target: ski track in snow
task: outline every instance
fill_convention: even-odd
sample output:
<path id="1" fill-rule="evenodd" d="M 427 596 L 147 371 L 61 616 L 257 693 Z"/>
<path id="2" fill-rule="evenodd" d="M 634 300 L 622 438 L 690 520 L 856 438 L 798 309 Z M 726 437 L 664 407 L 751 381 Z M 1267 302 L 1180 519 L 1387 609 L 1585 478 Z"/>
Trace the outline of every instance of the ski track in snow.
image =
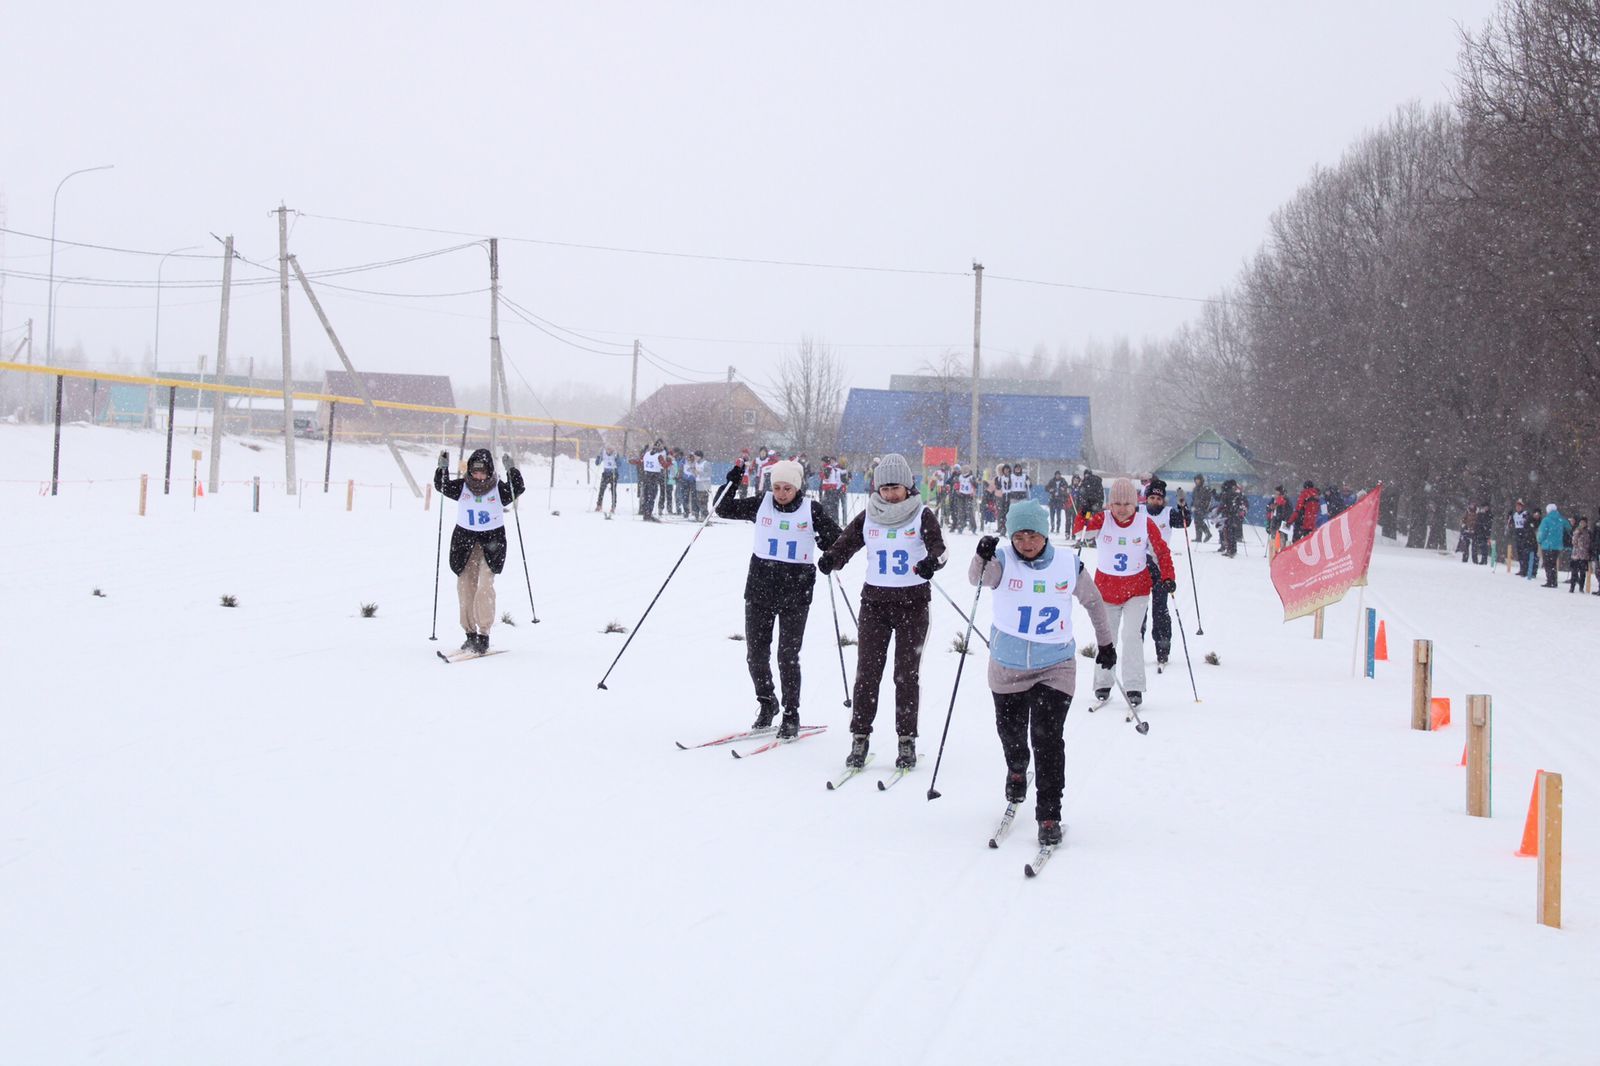
<path id="1" fill-rule="evenodd" d="M 750 528 L 716 523 L 702 535 L 607 683 L 594 688 L 626 637 L 600 632 L 613 619 L 631 628 L 696 530 L 692 522 L 638 523 L 626 489 L 615 522 L 600 519 L 585 466 L 562 460 L 550 515 L 547 463 L 531 462 L 521 522 L 541 625 L 531 624 L 514 517 L 497 606 L 518 621 L 491 634 L 510 654 L 442 670 L 433 653 L 460 644 L 452 579 L 439 587 L 438 642 L 429 642 L 438 516 L 407 495 L 382 447 L 336 446 L 333 491 L 293 499 L 264 484 L 259 515 L 239 479 L 282 477 L 282 453 L 226 444 L 223 491 L 191 504 L 183 440 L 171 498 L 160 496 L 162 434 L 72 426 L 63 433 L 63 495 L 0 483 L 0 615 L 8 624 L 0 762 L 0 1047 L 16 1062 L 649 1061 L 1032 1063 L 1044 1055 L 1101 1063 L 1585 1063 L 1600 1042 L 1595 932 L 1600 735 L 1584 680 L 1600 603 L 1425 552 L 1380 545 L 1365 599 L 1387 622 L 1390 657 L 1373 681 L 1350 677 L 1357 594 L 1328 611 L 1326 641 L 1312 641 L 1310 619 L 1283 625 L 1257 538 L 1238 560 L 1192 552 L 1206 635 L 1197 636 L 1189 557 L 1174 544 L 1199 703 L 1194 703 L 1176 634 L 1171 671 L 1148 680 L 1144 737 L 1123 721 L 1120 698 L 1094 716 L 1077 699 L 1067 722 L 1066 844 L 1038 880 L 1021 875 L 1034 850 L 1033 795 L 1001 848 L 989 850 L 1004 774 L 979 643 L 964 673 L 934 803 L 924 798 L 958 663 L 949 646 L 964 625 L 935 597 L 920 694 L 925 769 L 885 795 L 865 783 L 826 794 L 849 743 L 831 613 L 819 594 L 807 626 L 803 720 L 829 733 L 746 762 L 672 745 L 746 727 L 755 713 L 738 633 Z M 1534 863 L 1514 858 L 1535 768 L 1566 775 L 1565 929 L 1533 923 Z M 1466 818 L 1461 751 L 1467 692 L 1495 696 L 1494 818 Z M 1435 639 L 1435 694 L 1451 696 L 1455 724 L 1435 735 L 1409 730 L 1410 640 Z M 0 425 L 19 470 L 49 473 L 49 429 Z M 942 583 L 958 600 L 974 536 L 955 536 Z M 892 677 L 885 677 L 873 750 L 893 753 Z M 321 478 L 322 447 L 303 441 L 298 467 Z M 150 516 L 136 517 L 137 480 L 152 473 Z M 436 452 L 407 452 L 420 481 Z M 842 575 L 858 606 L 861 561 Z M 362 482 L 347 514 L 342 483 Z"/>

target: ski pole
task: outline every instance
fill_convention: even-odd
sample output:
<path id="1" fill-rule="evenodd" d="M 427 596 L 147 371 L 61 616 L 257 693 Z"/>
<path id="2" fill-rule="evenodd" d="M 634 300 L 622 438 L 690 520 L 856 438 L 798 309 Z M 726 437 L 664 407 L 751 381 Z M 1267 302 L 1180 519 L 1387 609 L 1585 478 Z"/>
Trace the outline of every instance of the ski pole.
<path id="1" fill-rule="evenodd" d="M 709 524 L 716 507 L 727 487 L 726 482 L 723 489 L 719 490 L 708 511 L 707 518 L 700 523 L 692 537 L 660 588 L 629 635 L 622 648 L 597 685 L 601 689 L 606 689 L 606 681 L 637 633 L 699 536 Z"/>
<path id="2" fill-rule="evenodd" d="M 837 600 L 835 596 L 831 576 L 827 576 L 830 593 L 830 602 L 836 635 L 836 645 L 838 649 L 841 668 L 841 676 L 844 688 L 844 698 L 843 705 L 849 709 L 852 705 L 849 682 L 845 662 L 842 638 L 837 611 Z"/>
<path id="3" fill-rule="evenodd" d="M 982 580 L 982 571 L 980 576 L 969 615 L 966 633 L 963 640 L 963 650 L 956 675 L 946 721 L 944 727 L 934 770 L 927 796 L 929 801 L 939 798 L 941 794 L 933 787 L 936 782 L 950 726 L 963 669 L 968 653 L 965 649 L 969 648 L 973 627 L 972 619 L 975 615 L 983 587 Z"/>
<path id="4" fill-rule="evenodd" d="M 1191 682 L 1191 687 L 1196 703 L 1202 702 L 1198 694 L 1195 682 L 1190 655 L 1187 645 L 1187 641 L 1180 615 L 1174 602 L 1173 610 L 1183 644 L 1186 662 Z"/>
<path id="5" fill-rule="evenodd" d="M 1136 724 L 1136 732 L 1142 735 L 1147 735 L 1149 731 L 1149 725 L 1140 718 L 1137 708 L 1127 698 L 1127 694 L 1119 678 L 1113 673 L 1113 681 L 1127 704 L 1130 716 Z"/>
<path id="6" fill-rule="evenodd" d="M 439 497 L 440 509 L 439 507 L 438 533 L 436 537 L 436 566 L 432 630 L 429 641 L 437 641 L 437 614 L 442 551 L 442 533 L 445 496 L 441 493 Z M 439 455 L 438 470 L 442 472 L 448 468 L 448 450 L 442 450 Z"/>
<path id="7" fill-rule="evenodd" d="M 1193 566 L 1188 529 L 1188 525 L 1183 526 L 1185 539 L 1186 552 L 1190 570 L 1191 588 L 1195 601 L 1197 621 L 1197 635 L 1203 635 L 1203 621 L 1200 616 L 1197 588 Z"/>
<path id="8" fill-rule="evenodd" d="M 956 603 L 944 589 L 935 582 L 931 581 L 929 582 L 961 617 L 972 626 L 974 622 L 959 607 Z M 985 635 L 981 631 L 977 631 L 977 635 L 984 641 L 986 647 L 990 646 L 990 643 Z"/>
<path id="9" fill-rule="evenodd" d="M 839 594 L 843 598 L 853 623 L 859 632 L 859 621 L 847 593 L 840 582 L 839 585 Z M 839 581 L 835 573 L 833 577 L 835 581 Z"/>
<path id="10" fill-rule="evenodd" d="M 520 495 L 513 498 L 512 508 L 514 512 L 520 553 L 522 558 L 529 597 L 533 624 L 540 623 L 531 589 L 531 581 L 520 522 Z M 511 455 L 505 453 L 502 458 L 508 477 L 512 468 Z"/>

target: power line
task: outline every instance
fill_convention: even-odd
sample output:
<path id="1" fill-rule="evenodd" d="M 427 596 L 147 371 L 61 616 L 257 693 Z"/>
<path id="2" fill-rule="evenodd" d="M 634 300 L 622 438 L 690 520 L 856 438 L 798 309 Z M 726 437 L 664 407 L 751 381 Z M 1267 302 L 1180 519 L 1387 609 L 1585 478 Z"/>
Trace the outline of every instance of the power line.
<path id="1" fill-rule="evenodd" d="M 217 254 L 209 254 L 151 251 L 116 247 L 90 243 L 73 241 L 58 237 L 53 242 L 57 244 L 125 254 L 160 257 L 169 255 L 173 257 L 187 259 L 220 260 L 224 256 Z M 52 241 L 49 237 L 0 226 L 0 233 L 4 233 L 45 242 Z"/>

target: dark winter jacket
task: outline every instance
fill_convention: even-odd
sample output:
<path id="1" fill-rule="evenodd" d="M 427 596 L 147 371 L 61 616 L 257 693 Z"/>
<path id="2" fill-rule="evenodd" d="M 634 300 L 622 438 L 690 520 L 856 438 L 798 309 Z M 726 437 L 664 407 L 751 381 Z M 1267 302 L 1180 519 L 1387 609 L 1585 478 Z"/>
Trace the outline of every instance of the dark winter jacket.
<path id="1" fill-rule="evenodd" d="M 449 555 L 449 565 L 452 572 L 458 575 L 462 573 L 474 547 L 482 546 L 486 563 L 494 574 L 502 573 L 507 557 L 507 543 L 504 528 L 481 531 L 470 530 L 457 524 L 453 527 Z M 496 482 L 501 503 L 507 507 L 525 492 L 525 484 L 520 470 L 514 467 L 508 471 L 508 479 Z M 435 469 L 434 486 L 441 495 L 452 500 L 459 500 L 466 486 L 466 478 L 447 478 L 445 469 Z M 486 448 L 473 452 L 472 461 L 490 456 Z"/>
<path id="2" fill-rule="evenodd" d="M 1102 509 L 1104 501 L 1104 492 L 1102 479 L 1091 471 L 1083 475 L 1081 487 L 1082 511 L 1097 511 Z"/>
<path id="3" fill-rule="evenodd" d="M 759 557 L 751 552 L 744 593 L 745 602 L 776 609 L 798 603 L 810 604 L 816 576 L 814 567 Z M 754 523 L 767 492 L 738 499 L 733 492 L 723 492 L 715 508 L 718 517 Z M 841 536 L 839 527 L 823 506 L 812 506 L 811 511 L 814 537 L 821 551 L 826 551 Z M 779 504 L 774 498 L 773 507 L 780 513 L 794 513 L 807 497 L 803 489 L 788 505 Z"/>
<path id="4" fill-rule="evenodd" d="M 845 526 L 837 540 L 825 553 L 830 563 L 830 570 L 837 570 L 865 546 L 864 524 L 867 514 L 865 508 Z M 860 593 L 862 601 L 892 604 L 931 603 L 931 590 L 929 584 L 925 582 L 910 586 L 892 587 L 864 584 Z M 935 570 L 943 567 L 947 555 L 940 525 L 933 509 L 924 508 L 920 525 L 920 532 L 927 555 Z"/>

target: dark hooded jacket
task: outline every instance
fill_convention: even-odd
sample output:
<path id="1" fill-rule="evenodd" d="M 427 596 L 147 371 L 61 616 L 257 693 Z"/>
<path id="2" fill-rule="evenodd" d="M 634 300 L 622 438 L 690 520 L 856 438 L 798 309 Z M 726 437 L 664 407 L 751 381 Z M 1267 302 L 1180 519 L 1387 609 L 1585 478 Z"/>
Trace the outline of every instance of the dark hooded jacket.
<path id="1" fill-rule="evenodd" d="M 810 605 L 816 576 L 815 567 L 762 558 L 751 553 L 745 588 L 745 601 L 774 609 L 799 602 Z M 714 509 L 718 517 L 753 522 L 757 518 L 766 491 L 739 500 L 732 491 L 723 491 Z M 813 533 L 820 553 L 831 547 L 840 535 L 840 528 L 823 506 L 813 506 L 811 510 Z M 774 509 L 781 514 L 797 511 L 807 496 L 803 488 L 787 506 L 773 501 Z"/>
<path id="2" fill-rule="evenodd" d="M 502 573 L 507 557 L 507 542 L 504 528 L 479 531 L 469 530 L 457 524 L 453 528 L 449 556 L 449 567 L 457 576 L 463 571 L 474 547 L 482 546 L 486 563 L 494 574 Z M 496 484 L 502 505 L 507 507 L 525 492 L 525 484 L 519 469 L 513 467 L 507 472 L 508 480 L 495 482 L 495 466 L 492 454 L 487 449 L 479 448 L 473 452 L 468 462 L 468 468 L 480 461 L 487 462 L 490 473 L 489 480 L 480 489 L 487 494 L 490 481 Z M 458 501 L 463 493 L 481 487 L 469 484 L 466 478 L 447 478 L 445 468 L 436 468 L 434 484 L 440 495 Z"/>

